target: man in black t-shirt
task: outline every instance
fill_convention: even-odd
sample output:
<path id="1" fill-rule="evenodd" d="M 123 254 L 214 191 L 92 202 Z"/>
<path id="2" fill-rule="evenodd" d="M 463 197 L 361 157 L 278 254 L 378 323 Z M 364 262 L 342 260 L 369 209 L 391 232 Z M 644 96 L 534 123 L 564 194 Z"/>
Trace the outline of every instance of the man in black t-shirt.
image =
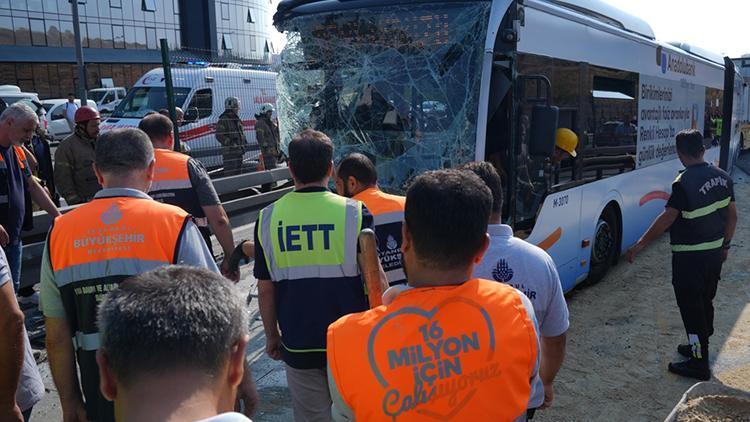
<path id="1" fill-rule="evenodd" d="M 672 253 L 672 281 L 677 301 L 688 338 L 688 344 L 678 345 L 678 352 L 690 360 L 669 364 L 668 370 L 676 374 L 708 381 L 711 376 L 709 365 L 709 338 L 713 333 L 714 310 L 712 301 L 715 296 L 723 262 L 727 258 L 736 225 L 737 215 L 732 179 L 726 172 L 704 161 L 703 137 L 699 131 L 690 129 L 680 132 L 675 139 L 678 155 L 685 168 L 674 181 L 671 194 L 664 211 L 641 238 L 626 254 L 630 263 L 644 246 L 660 236 L 665 230 L 670 230 Z"/>

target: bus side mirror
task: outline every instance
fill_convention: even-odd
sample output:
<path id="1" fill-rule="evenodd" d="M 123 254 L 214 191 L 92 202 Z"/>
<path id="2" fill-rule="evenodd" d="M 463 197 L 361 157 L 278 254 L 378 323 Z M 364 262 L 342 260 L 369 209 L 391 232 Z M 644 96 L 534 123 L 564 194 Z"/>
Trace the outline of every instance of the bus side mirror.
<path id="1" fill-rule="evenodd" d="M 187 123 L 193 123 L 198 120 L 199 114 L 197 107 L 191 107 L 185 112 L 184 117 L 184 122 Z"/>
<path id="2" fill-rule="evenodd" d="M 558 126 L 559 108 L 555 106 L 540 105 L 538 104 L 533 106 L 530 127 L 528 146 L 528 152 L 530 156 L 537 157 L 550 157 L 554 151 L 556 130 Z"/>

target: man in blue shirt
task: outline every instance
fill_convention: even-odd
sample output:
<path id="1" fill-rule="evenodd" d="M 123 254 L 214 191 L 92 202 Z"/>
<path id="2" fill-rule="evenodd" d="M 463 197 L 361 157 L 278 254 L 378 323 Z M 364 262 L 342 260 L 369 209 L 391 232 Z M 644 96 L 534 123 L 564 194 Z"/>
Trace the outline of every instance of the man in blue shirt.
<path id="1" fill-rule="evenodd" d="M 55 205 L 41 186 L 32 176 L 25 154 L 20 146 L 31 139 L 38 124 L 38 118 L 35 112 L 25 104 L 17 103 L 8 107 L 0 116 L 0 244 L 6 253 L 12 276 L 14 289 L 17 291 L 20 285 L 22 248 L 21 231 L 32 227 L 32 200 L 53 217 L 60 215 Z"/>

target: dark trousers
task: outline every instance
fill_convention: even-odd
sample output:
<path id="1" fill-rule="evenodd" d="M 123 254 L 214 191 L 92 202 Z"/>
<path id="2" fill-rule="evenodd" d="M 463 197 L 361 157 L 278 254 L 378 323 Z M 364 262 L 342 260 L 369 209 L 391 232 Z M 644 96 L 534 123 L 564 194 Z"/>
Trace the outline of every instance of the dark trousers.
<path id="1" fill-rule="evenodd" d="M 262 154 L 263 163 L 266 170 L 271 170 L 277 168 L 277 160 L 275 155 L 269 154 Z M 272 182 L 272 183 L 263 184 L 261 187 L 261 191 L 264 192 L 268 191 L 274 187 L 276 183 Z"/>
<path id="2" fill-rule="evenodd" d="M 240 174 L 243 160 L 243 148 L 240 146 L 231 146 L 222 148 L 223 164 L 223 176 L 231 176 Z"/>
<path id="3" fill-rule="evenodd" d="M 693 346 L 693 357 L 699 359 L 708 359 L 708 351 L 709 337 L 713 334 L 714 308 L 712 302 L 716 294 L 723 262 L 723 251 L 719 249 L 714 251 L 674 253 L 672 261 L 673 283 L 676 299 L 688 338 L 688 342 Z"/>

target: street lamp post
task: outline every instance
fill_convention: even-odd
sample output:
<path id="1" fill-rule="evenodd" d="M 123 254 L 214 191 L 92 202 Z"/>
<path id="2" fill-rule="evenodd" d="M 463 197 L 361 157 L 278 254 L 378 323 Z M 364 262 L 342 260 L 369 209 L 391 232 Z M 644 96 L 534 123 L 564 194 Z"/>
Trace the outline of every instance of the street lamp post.
<path id="1" fill-rule="evenodd" d="M 86 76 L 85 67 L 83 59 L 82 41 L 81 36 L 79 15 L 78 0 L 69 0 L 71 4 L 73 20 L 76 56 L 78 69 L 78 77 L 79 81 L 78 90 L 78 95 L 80 99 L 80 103 L 81 107 L 87 105 L 86 90 Z"/>

